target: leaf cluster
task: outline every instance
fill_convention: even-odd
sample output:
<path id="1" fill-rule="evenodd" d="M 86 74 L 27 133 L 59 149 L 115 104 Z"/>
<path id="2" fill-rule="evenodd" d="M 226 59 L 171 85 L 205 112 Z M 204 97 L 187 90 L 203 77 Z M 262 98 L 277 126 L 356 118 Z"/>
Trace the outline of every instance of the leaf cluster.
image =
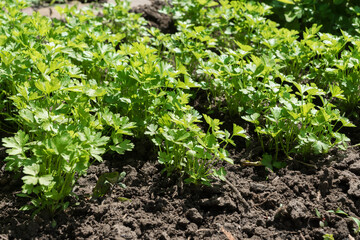
<path id="1" fill-rule="evenodd" d="M 355 127 L 344 115 L 350 116 L 357 113 L 359 93 L 354 89 L 359 89 L 359 81 L 353 81 L 358 72 L 357 63 L 356 37 L 344 32 L 339 36 L 319 32 L 321 27 L 316 24 L 308 28 L 301 34 L 297 31 L 281 28 L 274 22 L 267 19 L 271 12 L 268 5 L 247 1 L 192 1 L 192 3 L 174 1 L 172 9 L 165 9 L 177 19 L 179 35 L 185 33 L 180 41 L 174 37 L 168 38 L 167 50 L 170 55 L 176 49 L 174 56 L 175 62 L 179 61 L 192 70 L 191 75 L 192 79 L 197 79 L 198 84 L 209 93 L 209 98 L 214 99 L 220 111 L 228 110 L 231 115 L 240 117 L 252 124 L 264 151 L 273 154 L 276 161 L 279 153 L 285 154 L 290 160 L 294 155 L 319 154 L 327 153 L 334 145 L 344 150 L 350 140 L 341 131 L 341 127 Z M 186 57 L 176 60 L 179 54 L 191 57 L 191 61 L 184 61 Z M 200 9 L 195 18 L 191 18 L 195 9 Z M 202 37 L 204 31 L 208 38 Z M 193 44 L 196 48 L 186 47 Z M 159 34 L 153 34 L 159 39 Z"/>
<path id="2" fill-rule="evenodd" d="M 272 7 L 272 13 L 270 17 L 273 20 L 280 23 L 282 27 L 284 27 L 300 31 L 304 31 L 305 29 L 310 27 L 314 24 L 323 25 L 323 31 L 329 33 L 339 35 L 341 30 L 356 34 L 359 23 L 359 17 L 360 9 L 357 1 L 353 0 L 264 0 L 264 2 Z"/>

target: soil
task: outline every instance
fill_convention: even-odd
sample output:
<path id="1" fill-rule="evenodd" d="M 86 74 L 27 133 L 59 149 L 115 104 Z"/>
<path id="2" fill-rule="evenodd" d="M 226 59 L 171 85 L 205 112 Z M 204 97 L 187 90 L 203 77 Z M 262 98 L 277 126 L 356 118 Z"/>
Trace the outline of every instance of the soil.
<path id="1" fill-rule="evenodd" d="M 0 161 L 0 239 L 188 239 L 300 239 L 324 239 L 323 234 L 333 234 L 334 239 L 360 239 L 354 232 L 355 222 L 346 216 L 327 212 L 339 208 L 350 216 L 360 218 L 360 148 L 352 147 L 345 151 L 332 150 L 329 154 L 316 158 L 316 165 L 307 165 L 294 161 L 284 168 L 274 173 L 262 167 L 244 166 L 241 161 L 250 155 L 240 150 L 233 151 L 234 165 L 225 165 L 227 172 L 227 182 L 214 181 L 212 187 L 187 185 L 182 185 L 180 176 L 168 176 L 161 171 L 162 167 L 156 160 L 156 155 L 149 144 L 138 142 L 135 150 L 123 156 L 106 156 L 104 162 L 90 166 L 87 176 L 80 178 L 73 192 L 80 197 L 69 199 L 71 203 L 69 208 L 55 216 L 54 221 L 44 213 L 31 218 L 31 213 L 20 211 L 20 207 L 26 204 L 27 199 L 15 196 L 21 191 L 22 183 L 20 177 L 4 171 L 4 162 Z M 115 185 L 107 195 L 95 200 L 90 197 L 98 179 L 101 174 L 114 171 L 125 172 L 126 176 L 123 182 L 127 188 Z M 171 26 L 170 19 L 159 14 L 151 13 L 151 9 L 158 9 L 155 5 L 143 9 L 155 23 Z M 5 157 L 5 150 L 0 144 L 0 160 Z"/>
<path id="2" fill-rule="evenodd" d="M 151 1 L 151 5 L 144 6 L 144 5 L 137 6 L 132 9 L 136 13 L 141 13 L 144 18 L 149 22 L 149 27 L 154 27 L 158 28 L 164 33 L 170 33 L 172 34 L 176 32 L 176 27 L 175 27 L 173 19 L 169 16 L 165 14 L 159 12 L 158 10 L 160 10 L 164 7 L 166 3 L 164 1 L 158 0 L 149 0 Z"/>

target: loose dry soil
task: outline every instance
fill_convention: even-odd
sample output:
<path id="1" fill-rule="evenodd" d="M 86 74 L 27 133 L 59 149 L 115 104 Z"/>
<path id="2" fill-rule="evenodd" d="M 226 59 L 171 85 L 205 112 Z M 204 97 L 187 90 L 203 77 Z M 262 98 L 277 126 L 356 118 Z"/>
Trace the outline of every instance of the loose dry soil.
<path id="1" fill-rule="evenodd" d="M 134 151 L 124 156 L 110 156 L 102 163 L 91 166 L 86 177 L 81 178 L 74 190 L 80 199 L 70 199 L 72 205 L 64 212 L 55 216 L 56 227 L 52 227 L 52 220 L 45 214 L 41 214 L 32 219 L 30 213 L 17 210 L 26 203 L 26 199 L 15 196 L 22 189 L 20 177 L 4 171 L 4 163 L 0 161 L 0 239 L 170 239 L 301 239 L 323 239 L 323 234 L 333 234 L 335 239 L 360 239 L 353 231 L 355 223 L 348 217 L 327 212 L 339 208 L 351 216 L 360 218 L 360 148 L 351 148 L 346 151 L 333 150 L 330 154 L 316 158 L 316 168 L 295 162 L 273 174 L 262 167 L 250 167 L 241 164 L 242 159 L 249 157 L 249 153 L 245 152 L 241 153 L 234 151 L 233 157 L 235 161 L 234 166 L 226 165 L 228 183 L 214 182 L 212 187 L 201 187 L 182 185 L 178 176 L 169 177 L 161 173 L 162 166 L 157 163 L 155 154 L 150 151 L 151 147 L 145 143 L 137 143 Z M 127 172 L 123 182 L 127 188 L 115 186 L 109 194 L 100 199 L 92 200 L 90 196 L 99 176 L 104 172 Z M 160 27 L 171 26 L 171 19 L 155 12 L 157 6 L 134 9 L 147 14 L 147 18 Z M 239 194 L 246 200 L 251 208 L 246 208 L 240 200 Z M 2 159 L 5 155 L 4 149 L 0 146 Z M 316 209 L 321 213 L 320 219 L 315 213 Z"/>

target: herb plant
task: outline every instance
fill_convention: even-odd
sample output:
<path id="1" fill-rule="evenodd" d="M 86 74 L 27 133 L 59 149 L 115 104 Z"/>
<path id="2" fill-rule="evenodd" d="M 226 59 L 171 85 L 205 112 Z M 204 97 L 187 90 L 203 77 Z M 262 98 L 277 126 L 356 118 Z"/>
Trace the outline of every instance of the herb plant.
<path id="1" fill-rule="evenodd" d="M 343 133 L 343 128 L 356 126 L 348 119 L 357 119 L 359 107 L 359 38 L 350 31 L 342 31 L 335 35 L 324 31 L 320 24 L 306 25 L 304 31 L 281 28 L 279 23 L 269 20 L 270 14 L 277 9 L 256 1 L 199 0 L 171 1 L 161 11 L 173 15 L 177 32 L 168 35 L 155 28 L 147 28 L 147 21 L 139 15 L 131 12 L 129 2 L 117 0 L 115 5 L 106 3 L 101 16 L 95 16 L 90 8 L 79 9 L 75 7 L 57 8 L 65 20 L 51 20 L 35 12 L 30 17 L 19 10 L 28 6 L 27 2 L 7 0 L 0 3 L 0 130 L 9 134 L 1 140 L 7 149 L 6 170 L 20 173 L 23 184 L 21 196 L 29 197 L 30 201 L 23 209 L 48 210 L 52 215 L 68 206 L 73 187 L 78 178 L 85 175 L 89 166 L 95 161 L 103 161 L 105 154 L 122 154 L 133 149 L 133 139 L 151 140 L 158 153 L 157 158 L 168 175 L 179 174 L 185 183 L 209 185 L 213 178 L 225 179 L 224 163 L 234 163 L 228 151 L 231 144 L 235 147 L 234 137 L 238 136 L 247 139 L 247 145 L 254 143 L 261 145 L 262 166 L 280 168 L 284 166 L 283 160 L 298 159 L 310 154 L 325 154 L 333 148 L 345 149 L 351 140 Z M 232 130 L 221 129 L 223 122 L 206 112 L 200 112 L 191 104 L 201 91 L 218 111 L 230 116 Z M 297 17 L 310 14 L 307 1 L 297 2 L 294 7 L 288 0 L 286 17 L 294 23 Z M 94 192 L 94 198 L 103 196 L 119 177 L 117 173 L 103 176 Z M 348 1 L 337 1 L 336 4 L 348 4 L 353 12 L 359 10 Z M 245 133 L 244 120 L 251 132 Z"/>

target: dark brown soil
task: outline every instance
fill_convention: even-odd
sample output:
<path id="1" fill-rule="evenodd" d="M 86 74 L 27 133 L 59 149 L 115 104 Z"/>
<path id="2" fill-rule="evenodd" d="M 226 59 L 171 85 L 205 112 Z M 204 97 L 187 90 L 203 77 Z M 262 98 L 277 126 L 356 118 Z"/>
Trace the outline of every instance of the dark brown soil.
<path id="1" fill-rule="evenodd" d="M 145 144 L 137 144 L 135 151 L 124 156 L 110 157 L 102 163 L 91 166 L 86 177 L 81 178 L 73 192 L 79 195 L 79 199 L 71 198 L 71 205 L 66 211 L 55 216 L 56 226 L 52 226 L 53 221 L 43 213 L 32 219 L 30 212 L 23 212 L 18 209 L 25 204 L 27 200 L 16 196 L 21 190 L 21 181 L 19 177 L 4 171 L 4 163 L 0 161 L 0 239 L 179 239 L 301 239 L 323 239 L 324 234 L 333 234 L 335 239 L 360 239 L 359 235 L 354 234 L 354 221 L 345 216 L 327 212 L 339 208 L 349 215 L 360 219 L 360 152 L 359 148 L 349 148 L 346 152 L 332 151 L 328 156 L 318 157 L 316 167 L 307 166 L 296 162 L 291 163 L 285 168 L 275 173 L 269 172 L 262 167 L 245 167 L 240 164 L 243 157 L 240 148 L 234 156 L 235 165 L 226 165 L 228 183 L 214 182 L 213 187 L 182 185 L 178 176 L 169 177 L 161 173 L 162 166 L 158 164 L 153 154 Z M 94 200 L 90 198 L 99 176 L 104 173 L 113 171 L 126 172 L 126 176 L 123 182 L 128 188 L 124 188 L 116 185 L 109 194 L 100 199 Z M 247 209 L 241 201 L 239 194 L 243 197 L 251 208 Z M 4 150 L 0 145 L 0 160 L 5 157 Z M 316 215 L 316 210 L 320 213 L 320 217 Z"/>
<path id="2" fill-rule="evenodd" d="M 276 173 L 267 172 L 263 167 L 243 167 L 238 164 L 226 167 L 228 172 L 227 179 L 240 193 L 250 205 L 250 209 L 246 209 L 239 199 L 237 193 L 227 184 L 215 181 L 213 187 L 182 186 L 175 176 L 171 178 L 161 173 L 161 166 L 153 159 L 136 159 L 129 155 L 115 160 L 107 160 L 100 164 L 90 167 L 88 175 L 80 180 L 74 191 L 80 198 L 72 201 L 72 206 L 55 217 L 57 227 L 51 227 L 52 220 L 43 214 L 32 219 L 30 213 L 18 211 L 20 207 L 26 203 L 24 199 L 15 196 L 20 190 L 21 182 L 1 168 L 0 177 L 0 239 L 323 239 L 323 234 L 333 234 L 336 239 L 360 239 L 351 229 L 356 226 L 350 218 L 326 212 L 331 210 L 341 209 L 351 216 L 360 217 L 360 155 L 358 149 L 350 149 L 345 152 L 335 152 L 318 160 L 321 166 L 314 168 L 294 163 Z M 102 172 L 125 171 L 127 175 L 123 182 L 127 185 L 126 189 L 117 186 L 104 198 L 93 201 L 89 198 L 99 176 Z M 316 214 L 316 208 L 322 214 L 320 219 Z M 324 222 L 326 226 L 320 228 L 320 221 Z"/>

